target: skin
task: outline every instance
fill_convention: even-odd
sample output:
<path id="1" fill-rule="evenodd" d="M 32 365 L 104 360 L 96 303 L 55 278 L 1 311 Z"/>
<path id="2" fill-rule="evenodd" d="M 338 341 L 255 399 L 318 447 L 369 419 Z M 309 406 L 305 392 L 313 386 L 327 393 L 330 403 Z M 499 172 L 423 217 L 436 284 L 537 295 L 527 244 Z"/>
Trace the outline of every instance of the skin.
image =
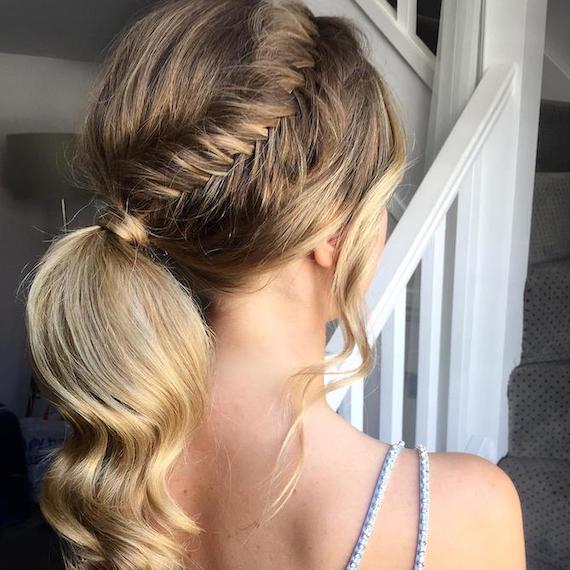
<path id="1" fill-rule="evenodd" d="M 302 473 L 293 495 L 278 514 L 263 526 L 258 523 L 264 504 L 265 476 L 270 473 L 287 427 L 282 411 L 284 381 L 293 371 L 318 359 L 326 346 L 325 323 L 336 316 L 329 295 L 336 248 L 336 236 L 330 236 L 305 257 L 288 264 L 267 287 L 252 294 L 227 299 L 211 321 L 217 336 L 217 355 L 209 381 L 213 403 L 207 419 L 192 440 L 170 480 L 171 491 L 180 504 L 207 530 L 202 538 L 188 541 L 188 568 L 201 567 L 211 570 L 294 570 L 344 570 L 358 535 L 388 445 L 356 430 L 329 407 L 324 398 L 310 408 L 305 417 L 305 458 Z M 502 470 L 485 459 L 467 453 L 430 453 L 430 516 L 426 568 L 436 570 L 454 569 L 525 570 L 521 506 L 514 485 Z M 419 479 L 417 451 L 404 448 L 393 470 L 384 501 L 360 568 L 364 570 L 413 568 L 419 516 Z M 384 211 L 378 238 L 376 265 L 366 279 L 363 294 L 372 281 L 385 244 L 387 219 Z"/>

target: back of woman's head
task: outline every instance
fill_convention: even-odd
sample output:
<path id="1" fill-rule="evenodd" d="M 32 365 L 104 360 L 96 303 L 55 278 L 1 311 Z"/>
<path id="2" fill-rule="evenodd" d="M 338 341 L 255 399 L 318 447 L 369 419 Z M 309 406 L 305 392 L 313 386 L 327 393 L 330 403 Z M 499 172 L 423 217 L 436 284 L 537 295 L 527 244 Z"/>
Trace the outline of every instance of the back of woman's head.
<path id="1" fill-rule="evenodd" d="M 363 377 L 372 367 L 373 351 L 366 340 L 360 283 L 373 263 L 380 216 L 404 169 L 404 138 L 384 82 L 366 56 L 364 38 L 351 21 L 337 17 L 316 17 L 302 3 L 265 0 L 177 0 L 160 4 L 137 21 L 116 40 L 103 65 L 82 130 L 76 163 L 81 183 L 96 192 L 104 204 L 94 225 L 57 236 L 36 268 L 27 299 L 28 342 L 34 370 L 42 389 L 72 427 L 72 435 L 52 460 L 42 486 L 41 507 L 49 523 L 64 537 L 68 568 L 154 570 L 183 568 L 184 546 L 173 538 L 175 531 L 199 534 L 201 526 L 179 507 L 169 493 L 166 479 L 175 461 L 204 418 L 208 403 L 207 378 L 216 340 L 208 324 L 209 309 L 226 293 L 245 289 L 252 278 L 308 253 L 324 238 L 338 231 L 340 238 L 332 290 L 346 344 L 339 360 L 357 346 L 364 360 L 349 381 Z M 324 369 L 322 362 L 305 371 L 305 383 Z M 298 428 L 304 401 L 293 427 Z"/>

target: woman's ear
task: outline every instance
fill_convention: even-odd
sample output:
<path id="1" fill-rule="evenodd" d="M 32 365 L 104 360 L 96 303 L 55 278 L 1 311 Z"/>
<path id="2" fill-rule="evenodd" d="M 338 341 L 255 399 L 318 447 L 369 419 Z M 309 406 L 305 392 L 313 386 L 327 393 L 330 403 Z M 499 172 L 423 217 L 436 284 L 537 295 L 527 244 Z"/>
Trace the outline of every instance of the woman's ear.
<path id="1" fill-rule="evenodd" d="M 329 268 L 333 266 L 338 253 L 337 249 L 338 243 L 338 234 L 335 234 L 319 243 L 313 250 L 313 257 L 317 264 L 324 268 Z"/>

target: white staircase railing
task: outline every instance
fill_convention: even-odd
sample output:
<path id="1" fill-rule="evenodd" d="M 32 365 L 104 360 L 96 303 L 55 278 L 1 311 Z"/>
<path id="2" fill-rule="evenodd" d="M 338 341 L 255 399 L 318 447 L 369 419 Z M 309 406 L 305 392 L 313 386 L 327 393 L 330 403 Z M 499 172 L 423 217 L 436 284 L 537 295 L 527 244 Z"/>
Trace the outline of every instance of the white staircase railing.
<path id="1" fill-rule="evenodd" d="M 495 462 L 507 451 L 506 391 L 508 375 L 520 357 L 520 339 L 522 332 L 522 292 L 526 272 L 540 88 L 541 62 L 546 6 L 545 0 L 506 0 L 487 4 L 484 14 L 480 81 L 386 245 L 375 279 L 369 288 L 366 299 L 369 315 L 367 333 L 371 342 L 381 338 L 378 426 L 379 439 L 392 442 L 403 438 L 403 423 L 407 284 L 417 268 L 421 267 L 421 301 L 420 305 L 417 388 L 414 424 L 416 441 L 435 451 L 461 451 L 479 454 Z M 360 430 L 364 428 L 364 387 L 361 381 L 327 394 L 328 402 Z M 325 381 L 339 380 L 338 372 L 347 373 L 360 365 L 360 354 L 355 350 Z M 327 346 L 327 353 L 338 353 L 343 346 L 341 329 L 334 333 Z M 453 280 L 451 289 L 444 287 L 446 270 Z"/>
<path id="2" fill-rule="evenodd" d="M 420 317 L 420 361 L 418 383 L 422 388 L 418 393 L 418 437 L 424 442 L 434 444 L 438 412 L 439 352 L 444 251 L 445 218 L 464 181 L 470 174 L 483 146 L 491 136 L 510 96 L 515 69 L 513 65 L 501 64 L 487 71 L 468 104 L 387 243 L 380 263 L 377 277 L 368 290 L 367 303 L 370 317 L 367 326 L 368 337 L 375 340 L 382 333 L 381 359 L 382 363 L 380 438 L 394 441 L 402 436 L 402 424 L 404 361 L 404 336 L 406 324 L 405 295 L 408 282 L 418 265 L 431 267 L 429 272 L 422 272 L 422 291 L 424 295 Z M 337 409 L 347 390 L 351 390 L 351 408 L 349 420 L 362 429 L 363 390 L 355 385 L 339 389 L 329 394 L 331 406 Z M 360 355 L 356 349 L 336 370 L 343 371 L 355 369 L 360 361 Z M 334 352 L 333 347 L 341 347 L 342 335 L 338 329 L 329 341 L 328 350 Z"/>

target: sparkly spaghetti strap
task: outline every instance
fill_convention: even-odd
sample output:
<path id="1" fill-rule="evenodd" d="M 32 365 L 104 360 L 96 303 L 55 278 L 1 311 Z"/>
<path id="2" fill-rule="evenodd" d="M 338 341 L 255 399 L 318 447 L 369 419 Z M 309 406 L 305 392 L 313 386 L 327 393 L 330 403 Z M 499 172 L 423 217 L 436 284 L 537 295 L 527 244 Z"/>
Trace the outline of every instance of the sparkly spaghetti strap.
<path id="1" fill-rule="evenodd" d="M 384 459 L 381 471 L 380 471 L 364 522 L 357 541 L 355 545 L 346 570 L 356 570 L 360 563 L 363 554 L 374 526 L 379 509 L 383 501 L 385 489 L 391 474 L 394 463 L 405 444 L 403 440 L 391 445 Z"/>
<path id="2" fill-rule="evenodd" d="M 355 570 L 359 567 L 363 554 L 373 530 L 378 513 L 383 501 L 385 490 L 395 462 L 405 444 L 404 440 L 400 440 L 390 446 L 382 465 L 362 528 L 345 570 Z M 420 517 L 414 566 L 413 570 L 423 570 L 425 566 L 425 556 L 427 545 L 429 486 L 429 470 L 427 449 L 419 443 L 416 447 L 420 460 Z"/>
<path id="3" fill-rule="evenodd" d="M 420 516 L 418 536 L 418 540 L 416 550 L 416 557 L 414 565 L 414 570 L 423 570 L 425 567 L 425 555 L 427 547 L 428 517 L 429 519 L 429 458 L 427 450 L 421 443 L 415 446 L 419 453 L 420 461 Z"/>

